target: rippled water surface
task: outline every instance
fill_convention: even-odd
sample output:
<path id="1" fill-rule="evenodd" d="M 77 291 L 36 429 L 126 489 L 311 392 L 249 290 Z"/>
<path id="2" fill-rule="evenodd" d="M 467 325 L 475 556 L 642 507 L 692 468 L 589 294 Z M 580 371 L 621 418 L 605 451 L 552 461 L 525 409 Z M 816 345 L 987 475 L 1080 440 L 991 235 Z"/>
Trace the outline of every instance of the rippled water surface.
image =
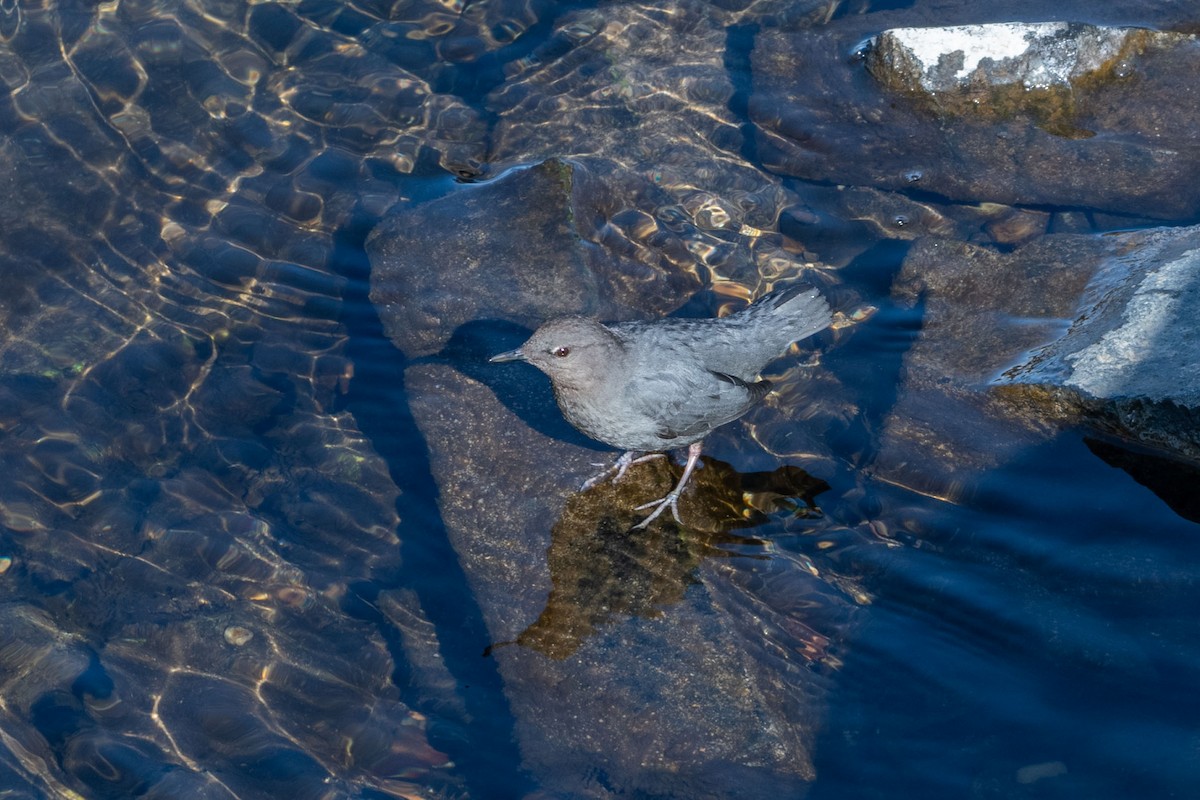
<path id="1" fill-rule="evenodd" d="M 1099 233 L 1163 223 L 1163 214 L 951 201 L 921 186 L 924 164 L 897 164 L 909 190 L 798 178 L 772 168 L 795 118 L 767 79 L 820 57 L 856 71 L 855 45 L 886 26 L 971 22 L 971 4 L 793 1 L 567 4 L 540 2 L 53 2 L 0 4 L 0 464 L 0 796 L 16 798 L 744 797 L 1107 798 L 1191 796 L 1200 781 L 1200 565 L 1198 468 L 1081 426 L 996 428 L 966 422 L 958 396 L 917 408 L 946 423 L 922 439 L 911 432 L 910 355 L 921 346 L 924 305 L 892 289 L 914 239 L 937 235 L 1007 252 L 1040 232 Z M 632 532 L 632 507 L 669 489 L 673 469 L 663 461 L 640 467 L 622 484 L 575 492 L 593 463 L 613 456 L 563 423 L 543 378 L 529 367 L 486 365 L 487 355 L 516 346 L 539 317 L 574 308 L 610 317 L 710 316 L 794 279 L 818 284 L 840 313 L 834 326 L 769 367 L 778 390 L 761 408 L 712 435 L 683 520 Z M 1187 29 L 1187 5 L 1164 3 L 1066 7 L 1075 17 Z M 833 172 L 859 155 L 816 137 L 804 144 Z M 988 11 L 991 19 L 1046 13 L 1020 1 Z M 933 475 L 920 453 L 936 451 L 957 470 Z M 814 32 L 829 37 L 791 53 L 782 44 Z"/>

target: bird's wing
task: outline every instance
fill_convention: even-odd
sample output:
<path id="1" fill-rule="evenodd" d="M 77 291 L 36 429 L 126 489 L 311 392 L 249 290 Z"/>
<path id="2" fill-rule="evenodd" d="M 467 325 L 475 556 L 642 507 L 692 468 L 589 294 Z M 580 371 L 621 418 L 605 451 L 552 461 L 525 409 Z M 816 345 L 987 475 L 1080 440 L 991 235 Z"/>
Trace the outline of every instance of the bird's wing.
<path id="1" fill-rule="evenodd" d="M 734 376 L 702 369 L 680 370 L 651 375 L 628 389 L 627 401 L 634 412 L 655 421 L 659 438 L 665 441 L 681 438 L 692 439 L 740 417 L 770 391 L 771 383 L 765 380 L 750 383 Z"/>

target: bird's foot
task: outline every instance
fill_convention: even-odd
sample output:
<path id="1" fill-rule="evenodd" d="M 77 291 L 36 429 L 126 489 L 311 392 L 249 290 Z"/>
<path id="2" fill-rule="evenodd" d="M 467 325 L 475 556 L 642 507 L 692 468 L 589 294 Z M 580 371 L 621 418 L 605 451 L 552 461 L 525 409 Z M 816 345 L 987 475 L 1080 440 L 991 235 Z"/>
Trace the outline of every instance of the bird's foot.
<path id="1" fill-rule="evenodd" d="M 629 451 L 622 454 L 615 464 L 589 479 L 581 486 L 581 491 L 586 491 L 607 480 L 609 476 L 615 474 L 612 479 L 614 483 L 621 480 L 630 466 L 649 461 L 661 457 L 665 457 L 665 453 L 651 453 L 638 457 L 636 451 Z M 595 466 L 602 466 L 600 463 Z"/>
<path id="2" fill-rule="evenodd" d="M 654 510 L 643 520 L 632 528 L 635 530 L 644 529 L 669 507 L 676 522 L 682 525 L 677 506 L 682 487 L 680 486 L 664 497 L 638 506 L 634 510 L 641 510 L 654 506 Z"/>
<path id="3" fill-rule="evenodd" d="M 620 481 L 629 467 L 638 464 L 648 462 L 657 458 L 667 458 L 666 454 L 661 452 L 654 452 L 635 458 L 630 457 L 627 461 L 624 461 L 624 455 L 615 467 L 617 473 L 612 479 L 614 483 Z M 630 453 L 625 455 L 633 456 Z"/>
<path id="4" fill-rule="evenodd" d="M 654 507 L 654 509 L 647 518 L 634 526 L 634 530 L 645 528 L 664 512 L 665 508 L 670 508 L 675 521 L 681 525 L 683 524 L 678 511 L 678 501 L 692 474 L 699 461 L 701 450 L 701 442 L 695 442 L 689 446 L 688 457 L 683 473 L 678 482 L 668 495 L 660 499 L 637 506 L 635 510 L 639 510 Z"/>

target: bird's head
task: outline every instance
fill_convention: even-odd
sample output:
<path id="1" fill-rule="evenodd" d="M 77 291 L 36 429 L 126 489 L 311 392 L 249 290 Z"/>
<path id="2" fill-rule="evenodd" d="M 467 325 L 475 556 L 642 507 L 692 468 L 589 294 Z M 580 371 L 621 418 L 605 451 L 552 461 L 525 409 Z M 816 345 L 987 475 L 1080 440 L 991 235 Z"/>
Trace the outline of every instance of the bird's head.
<path id="1" fill-rule="evenodd" d="M 557 386 L 585 386 L 599 381 L 608 369 L 613 368 L 623 349 L 620 341 L 613 332 L 599 322 L 581 317 L 565 317 L 544 324 L 519 348 L 491 357 L 490 362 L 524 360 L 546 373 Z"/>

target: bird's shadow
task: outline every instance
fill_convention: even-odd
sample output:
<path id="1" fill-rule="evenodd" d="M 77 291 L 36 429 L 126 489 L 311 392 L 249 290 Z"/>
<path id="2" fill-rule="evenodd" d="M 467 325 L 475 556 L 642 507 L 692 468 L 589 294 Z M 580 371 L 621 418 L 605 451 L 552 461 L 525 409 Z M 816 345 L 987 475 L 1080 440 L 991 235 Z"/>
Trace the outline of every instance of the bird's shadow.
<path id="1" fill-rule="evenodd" d="M 588 438 L 572 427 L 563 417 L 554 398 L 549 379 L 533 366 L 522 362 L 489 363 L 488 359 L 493 355 L 517 348 L 527 340 L 533 332 L 527 328 L 505 320 L 486 319 L 468 322 L 457 328 L 443 349 L 435 355 L 414 360 L 414 363 L 427 362 L 448 364 L 472 379 L 487 386 L 501 403 L 531 429 L 546 437 L 596 451 L 615 452 L 613 449 Z"/>

